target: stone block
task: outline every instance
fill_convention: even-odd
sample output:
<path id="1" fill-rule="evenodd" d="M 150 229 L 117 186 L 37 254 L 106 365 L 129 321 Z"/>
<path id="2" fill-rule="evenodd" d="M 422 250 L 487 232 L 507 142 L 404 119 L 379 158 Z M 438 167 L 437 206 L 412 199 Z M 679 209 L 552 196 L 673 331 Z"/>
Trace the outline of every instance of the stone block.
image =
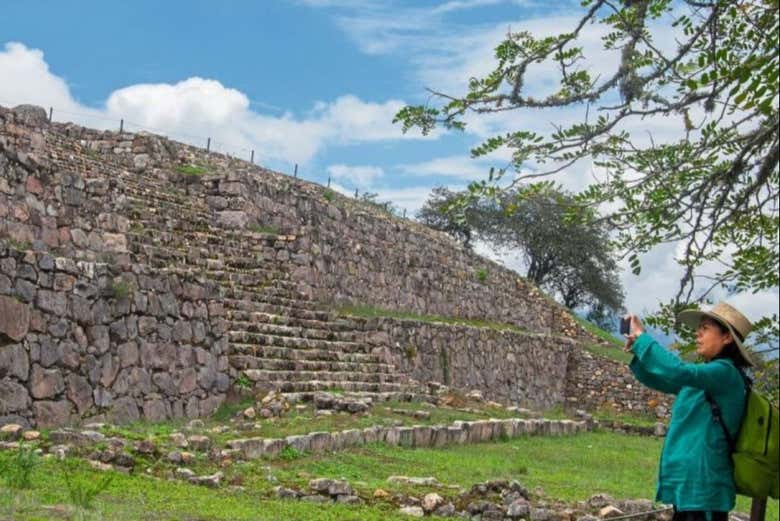
<path id="1" fill-rule="evenodd" d="M 0 381 L 0 413 L 6 414 L 16 412 L 26 411 L 29 407 L 31 403 L 31 398 L 26 388 L 17 382 L 8 378 L 5 378 Z"/>
<path id="2" fill-rule="evenodd" d="M 59 370 L 44 369 L 39 364 L 34 364 L 32 370 L 30 377 L 30 387 L 31 395 L 37 399 L 42 399 L 51 398 L 64 391 L 64 381 Z"/>
<path id="3" fill-rule="evenodd" d="M 0 347 L 0 378 L 7 376 L 14 377 L 22 381 L 26 381 L 29 373 L 29 358 L 27 350 L 22 344 L 13 344 L 9 346 Z"/>
<path id="4" fill-rule="evenodd" d="M 28 333 L 30 322 L 30 310 L 29 305 L 20 302 L 13 298 L 4 295 L 0 295 L 0 349 L 9 343 L 14 343 L 21 342 Z"/>
<path id="5" fill-rule="evenodd" d="M 37 401 L 32 404 L 32 411 L 38 428 L 47 428 L 69 424 L 72 419 L 72 406 L 70 402 L 66 400 L 58 401 Z"/>
<path id="6" fill-rule="evenodd" d="M 140 412 L 136 401 L 131 397 L 123 397 L 114 401 L 114 403 L 110 413 L 111 420 L 115 423 L 122 424 L 133 422 L 140 419 Z"/>
<path id="7" fill-rule="evenodd" d="M 79 416 L 90 409 L 93 404 L 93 390 L 85 377 L 72 373 L 67 376 L 66 381 L 67 390 L 66 395 L 69 400 L 75 404 Z"/>
<path id="8" fill-rule="evenodd" d="M 324 432 L 314 432 L 308 434 L 311 438 L 310 444 L 312 453 L 321 453 L 329 451 L 333 449 L 333 441 L 330 433 Z"/>

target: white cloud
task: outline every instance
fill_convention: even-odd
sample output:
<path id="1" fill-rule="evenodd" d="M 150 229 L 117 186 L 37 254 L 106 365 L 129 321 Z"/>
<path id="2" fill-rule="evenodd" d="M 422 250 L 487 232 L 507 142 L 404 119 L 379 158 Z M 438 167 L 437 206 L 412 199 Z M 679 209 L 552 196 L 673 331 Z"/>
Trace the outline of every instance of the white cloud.
<path id="1" fill-rule="evenodd" d="M 342 164 L 331 165 L 327 168 L 327 172 L 335 179 L 347 180 L 365 189 L 371 186 L 376 179 L 384 175 L 383 169 L 375 166 L 350 166 Z"/>
<path id="2" fill-rule="evenodd" d="M 398 208 L 407 212 L 407 217 L 412 217 L 423 205 L 427 199 L 432 189 L 432 186 L 412 186 L 414 187 L 396 188 L 376 188 L 371 191 L 378 192 L 378 201 L 390 201 Z"/>
<path id="3" fill-rule="evenodd" d="M 419 163 L 399 165 L 398 169 L 404 173 L 416 176 L 441 176 L 465 179 L 478 179 L 485 178 L 490 167 L 467 156 L 449 156 L 447 157 L 442 157 Z"/>
<path id="4" fill-rule="evenodd" d="M 224 86 L 218 80 L 194 77 L 172 84 L 138 84 L 119 89 L 110 94 L 104 107 L 98 109 L 85 106 L 74 99 L 65 80 L 51 72 L 42 52 L 19 43 L 6 43 L 4 51 L 0 51 L 0 77 L 13 80 L 0 82 L 0 102 L 9 106 L 28 103 L 54 108 L 54 119 L 71 121 L 99 128 L 117 128 L 120 119 L 124 119 L 127 131 L 147 130 L 203 147 L 210 136 L 212 149 L 246 157 L 251 149 L 256 151 L 256 159 L 262 162 L 307 163 L 324 147 L 330 144 L 363 143 L 397 140 L 421 139 L 419 133 L 402 133 L 399 126 L 392 123 L 393 116 L 405 103 L 400 100 L 390 100 L 380 103 L 365 101 L 351 95 L 344 95 L 330 102 L 317 102 L 309 113 L 300 118 L 288 112 L 278 117 L 251 111 L 249 98 L 240 91 Z M 436 139 L 441 133 L 424 138 Z"/>

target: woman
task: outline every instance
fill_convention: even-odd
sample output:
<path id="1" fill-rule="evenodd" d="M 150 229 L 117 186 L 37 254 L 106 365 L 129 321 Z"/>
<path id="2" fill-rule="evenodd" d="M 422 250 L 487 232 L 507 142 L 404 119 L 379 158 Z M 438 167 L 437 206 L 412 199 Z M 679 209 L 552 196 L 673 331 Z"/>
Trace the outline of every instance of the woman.
<path id="1" fill-rule="evenodd" d="M 631 329 L 627 337 L 626 350 L 635 354 L 629 366 L 637 379 L 645 385 L 658 391 L 677 395 L 672 408 L 671 419 L 661 456 L 656 501 L 674 505 L 674 521 L 726 521 L 735 503 L 735 487 L 728 443 L 721 426 L 714 421 L 712 408 L 707 398 L 708 394 L 721 411 L 722 420 L 732 436 L 736 437 L 743 413 L 745 397 L 745 386 L 741 369 L 753 365 L 751 358 L 743 343 L 752 326 L 745 316 L 728 304 L 719 303 L 710 312 L 684 311 L 677 317 L 678 322 L 696 329 L 696 351 L 705 363 L 686 363 L 675 354 L 663 348 L 646 332 L 637 316 L 630 315 Z"/>

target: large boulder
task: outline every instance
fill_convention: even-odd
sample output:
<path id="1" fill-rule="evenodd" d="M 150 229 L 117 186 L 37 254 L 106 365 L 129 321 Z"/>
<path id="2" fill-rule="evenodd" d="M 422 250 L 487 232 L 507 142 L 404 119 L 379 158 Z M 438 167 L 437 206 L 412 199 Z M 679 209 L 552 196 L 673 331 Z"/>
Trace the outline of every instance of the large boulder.
<path id="1" fill-rule="evenodd" d="M 48 116 L 46 110 L 39 106 L 27 104 L 23 104 L 15 107 L 12 110 L 22 124 L 40 127 L 48 124 Z"/>

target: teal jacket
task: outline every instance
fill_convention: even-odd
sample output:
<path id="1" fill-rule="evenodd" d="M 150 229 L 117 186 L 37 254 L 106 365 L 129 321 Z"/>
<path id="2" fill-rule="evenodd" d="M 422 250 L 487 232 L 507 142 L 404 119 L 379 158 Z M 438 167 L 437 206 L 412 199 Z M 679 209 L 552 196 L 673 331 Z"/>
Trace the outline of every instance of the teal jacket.
<path id="1" fill-rule="evenodd" d="M 728 445 L 721 427 L 713 421 L 712 410 L 704 394 L 708 391 L 720 407 L 726 425 L 732 435 L 736 436 L 744 409 L 744 387 L 742 378 L 732 361 L 727 359 L 716 359 L 706 363 L 687 363 L 660 345 L 648 333 L 642 333 L 632 345 L 633 358 L 629 366 L 636 378 L 646 386 L 662 392 L 677 395 L 672 408 L 671 419 L 661 456 L 656 501 L 674 505 L 680 510 L 729 511 L 735 506 L 735 489 Z"/>

